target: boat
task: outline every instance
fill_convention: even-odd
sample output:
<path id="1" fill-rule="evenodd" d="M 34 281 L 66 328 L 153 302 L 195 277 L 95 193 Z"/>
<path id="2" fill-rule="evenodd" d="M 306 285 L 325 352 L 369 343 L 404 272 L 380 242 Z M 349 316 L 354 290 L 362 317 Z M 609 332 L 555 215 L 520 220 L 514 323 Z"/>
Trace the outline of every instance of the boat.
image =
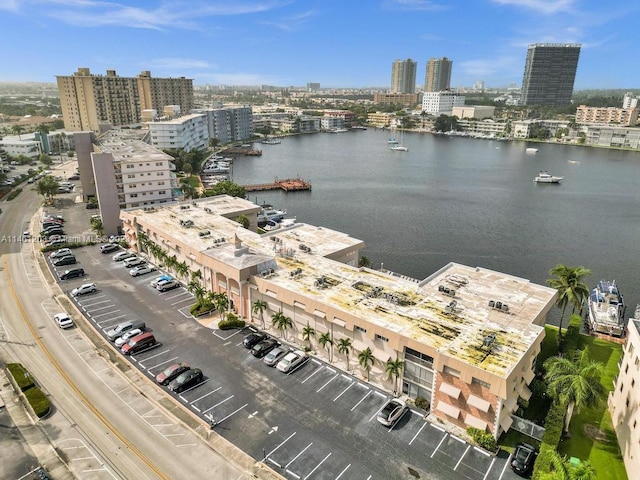
<path id="1" fill-rule="evenodd" d="M 534 148 L 530 147 L 531 148 L 526 148 L 526 153 L 536 153 L 540 150 L 538 148 Z"/>
<path id="2" fill-rule="evenodd" d="M 625 321 L 624 316 L 625 310 L 625 306 L 623 297 L 614 281 L 612 282 L 602 280 L 591 290 L 588 301 L 589 305 L 588 311 L 590 327 L 592 331 L 618 336 L 623 336 L 625 332 Z"/>
<path id="3" fill-rule="evenodd" d="M 356 125 L 351 127 L 352 130 L 367 130 L 367 127 L 360 125 Z"/>
<path id="4" fill-rule="evenodd" d="M 286 213 L 286 210 L 278 210 L 269 205 L 264 205 L 261 210 L 258 214 L 257 218 L 258 226 L 262 226 L 267 224 L 270 221 L 276 222 L 276 223 L 281 221 Z"/>
<path id="5" fill-rule="evenodd" d="M 408 149 L 406 146 L 398 145 L 394 145 L 390 147 L 391 150 L 396 151 L 408 151 Z"/>
<path id="6" fill-rule="evenodd" d="M 395 138 L 391 137 L 388 140 L 388 144 L 398 144 L 398 142 Z"/>
<path id="7" fill-rule="evenodd" d="M 329 133 L 344 133 L 349 131 L 348 129 L 344 128 L 336 128 L 328 130 Z"/>
<path id="8" fill-rule="evenodd" d="M 546 171 L 540 171 L 538 175 L 534 178 L 534 182 L 539 183 L 561 183 L 564 177 L 554 176 L 550 174 Z"/>

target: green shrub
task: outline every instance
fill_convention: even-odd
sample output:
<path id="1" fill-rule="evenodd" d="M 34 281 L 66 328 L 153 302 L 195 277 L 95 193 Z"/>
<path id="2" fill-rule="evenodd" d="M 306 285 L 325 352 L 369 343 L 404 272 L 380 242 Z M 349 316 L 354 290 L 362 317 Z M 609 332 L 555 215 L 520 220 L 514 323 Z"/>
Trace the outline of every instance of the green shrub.
<path id="1" fill-rule="evenodd" d="M 580 334 L 579 332 L 581 324 L 581 316 L 573 314 L 570 318 L 569 324 L 567 327 L 560 346 L 560 350 L 566 354 L 571 354 L 578 348 L 579 342 L 579 338 Z"/>
<path id="2" fill-rule="evenodd" d="M 467 433 L 473 440 L 477 445 L 487 450 L 492 452 L 496 451 L 497 447 L 497 442 L 493 436 L 489 433 L 483 430 L 477 428 L 471 427 L 467 429 Z"/>
<path id="3" fill-rule="evenodd" d="M 22 190 L 23 189 L 19 188 L 14 190 L 7 196 L 7 201 L 10 201 L 16 198 L 22 191 Z"/>
<path id="4" fill-rule="evenodd" d="M 218 328 L 222 330 L 237 328 L 244 328 L 247 322 L 237 317 L 234 313 L 229 313 L 226 319 L 222 320 L 218 324 Z"/>
<path id="5" fill-rule="evenodd" d="M 51 404 L 48 398 L 44 394 L 38 387 L 33 387 L 24 392 L 26 398 L 29 403 L 37 416 L 41 418 L 45 416 L 49 413 Z"/>
<path id="6" fill-rule="evenodd" d="M 422 397 L 418 396 L 415 400 L 415 406 L 418 408 L 425 410 L 429 410 L 430 404 L 430 402 L 426 399 Z"/>
<path id="7" fill-rule="evenodd" d="M 21 364 L 17 363 L 11 363 L 7 365 L 7 369 L 11 374 L 15 381 L 18 386 L 23 392 L 35 386 L 33 379 L 29 373 Z"/>
<path id="8" fill-rule="evenodd" d="M 565 405 L 554 401 L 550 408 L 545 421 L 545 431 L 542 439 L 542 443 L 540 449 L 540 454 L 537 458 L 534 466 L 532 478 L 536 479 L 551 471 L 551 460 L 548 453 L 556 450 L 562 435 L 565 412 Z"/>

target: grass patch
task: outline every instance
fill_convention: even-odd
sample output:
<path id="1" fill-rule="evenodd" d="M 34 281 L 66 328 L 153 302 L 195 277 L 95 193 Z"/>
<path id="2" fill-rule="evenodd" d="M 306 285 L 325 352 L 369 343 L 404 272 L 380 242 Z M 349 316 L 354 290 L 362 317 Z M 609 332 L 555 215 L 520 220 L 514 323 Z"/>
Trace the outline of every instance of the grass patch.
<path id="1" fill-rule="evenodd" d="M 513 453 L 516 445 L 521 442 L 525 442 L 530 444 L 538 448 L 540 447 L 540 441 L 528 436 L 513 429 L 511 429 L 502 435 L 499 440 L 499 444 L 501 448 L 510 453 Z"/>
<path id="2" fill-rule="evenodd" d="M 35 386 L 34 380 L 29 373 L 21 364 L 17 363 L 7 363 L 7 369 L 11 374 L 13 378 L 18 386 L 23 392 Z"/>
<path id="3" fill-rule="evenodd" d="M 192 176 L 187 176 L 180 178 L 180 183 L 183 184 L 185 183 L 190 185 L 195 188 L 200 188 L 201 186 L 199 179 L 197 175 L 190 175 Z"/>
<path id="4" fill-rule="evenodd" d="M 7 201 L 10 201 L 16 198 L 22 191 L 22 190 L 23 189 L 19 188 L 14 190 L 7 196 Z"/>

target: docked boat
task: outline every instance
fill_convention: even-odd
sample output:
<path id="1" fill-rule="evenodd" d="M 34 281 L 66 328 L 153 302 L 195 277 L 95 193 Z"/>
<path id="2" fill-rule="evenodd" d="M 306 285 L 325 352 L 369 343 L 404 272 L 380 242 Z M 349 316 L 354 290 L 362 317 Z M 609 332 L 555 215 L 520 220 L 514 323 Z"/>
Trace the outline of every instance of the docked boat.
<path id="1" fill-rule="evenodd" d="M 526 153 L 536 153 L 540 150 L 538 148 L 534 148 L 530 147 L 531 148 L 526 148 Z"/>
<path id="2" fill-rule="evenodd" d="M 258 214 L 257 218 L 258 226 L 266 225 L 270 220 L 277 223 L 281 221 L 286 213 L 286 210 L 278 210 L 269 205 L 265 205 Z"/>
<path id="3" fill-rule="evenodd" d="M 400 145 L 394 145 L 389 148 L 393 151 L 408 151 L 408 149 L 406 146 Z"/>
<path id="4" fill-rule="evenodd" d="M 534 182 L 539 183 L 561 183 L 564 177 L 558 176 L 554 176 L 550 174 L 546 171 L 540 171 L 538 175 L 534 178 Z"/>
<path id="5" fill-rule="evenodd" d="M 589 298 L 589 308 L 588 310 L 590 327 L 592 331 L 618 336 L 623 336 L 625 331 L 625 321 L 624 316 L 625 310 L 625 306 L 623 297 L 614 281 L 612 282 L 601 280 L 596 287 L 591 290 Z"/>

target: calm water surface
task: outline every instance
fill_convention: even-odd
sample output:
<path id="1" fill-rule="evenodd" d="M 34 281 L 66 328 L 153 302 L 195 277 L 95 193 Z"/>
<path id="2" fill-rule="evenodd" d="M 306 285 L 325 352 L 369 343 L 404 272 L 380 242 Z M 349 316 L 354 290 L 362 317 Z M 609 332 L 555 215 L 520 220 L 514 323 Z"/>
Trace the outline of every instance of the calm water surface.
<path id="1" fill-rule="evenodd" d="M 387 143 L 389 131 L 370 129 L 339 134 L 314 134 L 286 138 L 278 145 L 255 145 L 264 152 L 261 157 L 242 157 L 235 160 L 232 179 L 239 184 L 266 183 L 276 178 L 299 177 L 312 181 L 312 192 L 250 192 L 251 200 L 285 209 L 299 221 L 342 231 L 365 242 L 367 246 L 361 253 L 371 259 L 374 269 L 380 266 L 421 280 L 451 261 L 471 266 L 479 266 L 545 283 L 550 269 L 558 263 L 588 267 L 594 274 L 586 280 L 591 285 L 601 279 L 616 280 L 626 300 L 628 317 L 640 301 L 639 263 L 640 217 L 640 153 L 560 145 L 508 142 L 419 134 L 405 134 L 404 142 L 409 152 L 392 152 Z M 561 185 L 538 185 L 532 180 L 541 169 L 565 177 Z M 527 145 L 539 148 L 538 154 L 526 154 Z"/>

